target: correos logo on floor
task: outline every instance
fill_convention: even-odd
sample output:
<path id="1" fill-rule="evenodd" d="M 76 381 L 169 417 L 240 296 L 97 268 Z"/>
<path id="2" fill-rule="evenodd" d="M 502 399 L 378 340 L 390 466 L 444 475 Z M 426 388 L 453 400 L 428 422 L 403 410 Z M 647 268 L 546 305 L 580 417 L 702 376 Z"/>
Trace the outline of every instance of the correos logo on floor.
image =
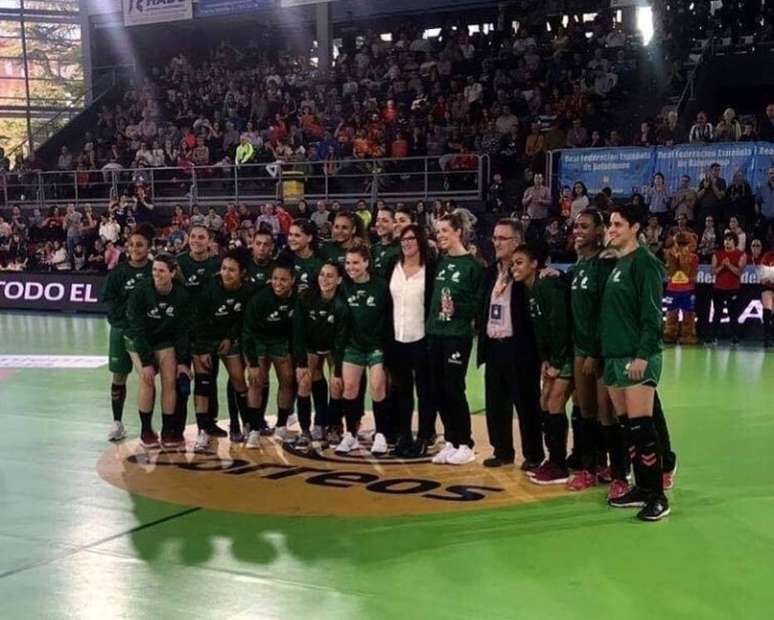
<path id="1" fill-rule="evenodd" d="M 474 438 L 481 447 L 477 461 L 466 466 L 432 465 L 430 458 L 404 459 L 388 456 L 375 458 L 365 449 L 342 457 L 329 449 L 319 453 L 303 451 L 267 438 L 262 438 L 260 450 L 250 450 L 225 440 L 213 444 L 210 451 L 194 453 L 191 448 L 195 434 L 193 426 L 187 430 L 188 448 L 173 451 L 143 450 L 136 439 L 113 447 L 104 453 L 98 464 L 98 472 L 107 481 L 132 493 L 178 504 L 247 513 L 310 516 L 398 516 L 487 509 L 541 500 L 566 494 L 564 488 L 533 486 L 516 466 L 493 470 L 484 468 L 480 462 L 489 452 L 483 416 L 473 416 Z"/>

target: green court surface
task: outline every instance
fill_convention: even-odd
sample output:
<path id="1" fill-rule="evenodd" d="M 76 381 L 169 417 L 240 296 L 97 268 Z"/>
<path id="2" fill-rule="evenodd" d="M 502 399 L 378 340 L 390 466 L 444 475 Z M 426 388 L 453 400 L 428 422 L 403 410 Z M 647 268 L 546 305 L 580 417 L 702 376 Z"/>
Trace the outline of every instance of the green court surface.
<path id="1" fill-rule="evenodd" d="M 132 495 L 105 482 L 94 468 L 109 445 L 104 438 L 110 422 L 107 369 L 0 369 L 0 618 L 217 618 L 309 618 L 654 619 L 772 618 L 774 603 L 774 459 L 772 447 L 774 436 L 774 354 L 743 348 L 738 350 L 693 348 L 666 351 L 661 393 L 680 463 L 671 517 L 657 524 L 638 523 L 631 512 L 606 508 L 602 490 L 494 510 L 395 518 L 329 518 L 264 516 L 222 512 L 159 502 Z M 0 355 L 104 355 L 107 332 L 103 318 L 0 314 Z M 469 392 L 473 409 L 483 408 L 480 374 L 470 371 Z M 132 435 L 137 429 L 132 376 L 126 413 Z"/>

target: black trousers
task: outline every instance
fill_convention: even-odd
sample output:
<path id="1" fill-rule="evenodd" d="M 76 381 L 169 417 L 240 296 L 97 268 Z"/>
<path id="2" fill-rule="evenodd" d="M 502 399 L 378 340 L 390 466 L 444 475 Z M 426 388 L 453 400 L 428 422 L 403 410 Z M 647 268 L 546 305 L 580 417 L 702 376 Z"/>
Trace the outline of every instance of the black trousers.
<path id="1" fill-rule="evenodd" d="M 436 407 L 433 398 L 430 374 L 430 364 L 427 338 L 409 344 L 393 341 L 390 345 L 390 362 L 389 366 L 395 399 L 394 403 L 398 425 L 397 432 L 401 437 L 412 438 L 412 419 L 414 408 L 414 390 L 416 389 L 419 419 L 418 434 L 417 438 L 421 440 L 430 440 L 435 434 Z"/>
<path id="2" fill-rule="evenodd" d="M 457 447 L 463 444 L 473 447 L 469 406 L 467 401 L 465 379 L 472 346 L 472 338 L 430 336 L 429 347 L 432 391 L 444 426 L 444 439 Z"/>
<path id="3" fill-rule="evenodd" d="M 539 367 L 532 369 L 517 368 L 513 347 L 513 339 L 499 340 L 488 339 L 486 345 L 485 372 L 485 394 L 487 426 L 490 442 L 494 450 L 494 456 L 506 460 L 513 460 L 515 456 L 513 441 L 513 410 L 515 405 L 517 411 L 522 453 L 525 460 L 534 463 L 541 463 L 544 458 L 544 453 L 541 426 L 540 389 L 540 378 Z"/>
<path id="4" fill-rule="evenodd" d="M 730 320 L 730 333 L 733 338 L 739 338 L 741 332 L 738 320 L 741 310 L 740 290 L 729 290 L 713 289 L 712 298 L 714 315 L 712 323 L 712 334 L 713 338 L 717 338 L 720 331 L 723 307 L 727 307 Z"/>

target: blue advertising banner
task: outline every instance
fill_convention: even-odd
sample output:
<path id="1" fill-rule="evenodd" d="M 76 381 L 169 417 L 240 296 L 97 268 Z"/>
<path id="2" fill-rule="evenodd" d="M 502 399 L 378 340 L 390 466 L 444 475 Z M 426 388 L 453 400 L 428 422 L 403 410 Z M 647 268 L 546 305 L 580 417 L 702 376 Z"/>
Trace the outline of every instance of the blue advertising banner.
<path id="1" fill-rule="evenodd" d="M 661 172 L 665 177 L 669 192 L 676 190 L 681 176 L 688 175 L 691 179 L 690 185 L 695 188 L 708 172 L 710 165 L 717 162 L 721 167 L 720 175 L 729 185 L 738 169 L 745 173 L 745 178 L 755 187 L 753 180 L 755 158 L 757 147 L 755 143 L 738 143 L 698 145 L 681 145 L 673 147 L 657 147 L 655 161 L 654 172 Z"/>
<path id="2" fill-rule="evenodd" d="M 730 184 L 736 172 L 740 169 L 753 189 L 767 181 L 767 171 L 774 163 L 774 144 L 762 142 L 748 143 L 733 143 L 682 145 L 671 147 L 591 149 L 562 150 L 559 160 L 559 184 L 571 186 L 577 181 L 584 182 L 590 194 L 598 193 L 603 187 L 610 187 L 614 196 L 623 197 L 641 190 L 642 186 L 651 184 L 653 175 L 657 172 L 663 173 L 670 192 L 677 189 L 681 175 L 691 176 L 690 186 L 696 188 L 711 164 L 718 163 L 721 167 L 721 176 Z"/>
<path id="3" fill-rule="evenodd" d="M 197 17 L 219 16 L 271 8 L 274 4 L 274 0 L 199 0 L 196 12 Z"/>
<path id="4" fill-rule="evenodd" d="M 774 144 L 768 143 L 759 143 L 756 143 L 757 150 L 753 165 L 752 179 L 749 183 L 755 192 L 759 186 L 767 184 L 768 180 L 768 171 L 770 167 L 774 166 Z"/>
<path id="5" fill-rule="evenodd" d="M 584 182 L 590 195 L 598 193 L 605 187 L 610 187 L 615 196 L 629 195 L 634 191 L 639 191 L 642 186 L 650 183 L 654 165 L 654 152 L 653 148 L 632 147 L 630 148 L 596 149 L 582 149 L 562 152 L 559 170 L 559 178 L 561 186 L 571 186 L 577 181 Z"/>

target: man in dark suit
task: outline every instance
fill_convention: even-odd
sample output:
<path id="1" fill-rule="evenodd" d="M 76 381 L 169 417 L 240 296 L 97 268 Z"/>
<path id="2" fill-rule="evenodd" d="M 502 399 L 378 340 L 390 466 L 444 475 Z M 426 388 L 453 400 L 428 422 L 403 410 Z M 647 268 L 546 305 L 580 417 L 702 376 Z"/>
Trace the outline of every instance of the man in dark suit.
<path id="1" fill-rule="evenodd" d="M 485 364 L 485 393 L 487 425 L 490 442 L 495 454 L 483 462 L 486 467 L 497 467 L 513 464 L 515 455 L 513 440 L 513 407 L 517 409 L 523 457 L 522 470 L 533 470 L 542 463 L 544 456 L 541 428 L 540 393 L 540 364 L 532 321 L 529 314 L 527 292 L 523 284 L 513 282 L 509 270 L 513 253 L 522 242 L 523 234 L 520 223 L 509 218 L 497 221 L 492 237 L 496 262 L 486 271 L 482 318 L 478 342 L 478 365 Z"/>

